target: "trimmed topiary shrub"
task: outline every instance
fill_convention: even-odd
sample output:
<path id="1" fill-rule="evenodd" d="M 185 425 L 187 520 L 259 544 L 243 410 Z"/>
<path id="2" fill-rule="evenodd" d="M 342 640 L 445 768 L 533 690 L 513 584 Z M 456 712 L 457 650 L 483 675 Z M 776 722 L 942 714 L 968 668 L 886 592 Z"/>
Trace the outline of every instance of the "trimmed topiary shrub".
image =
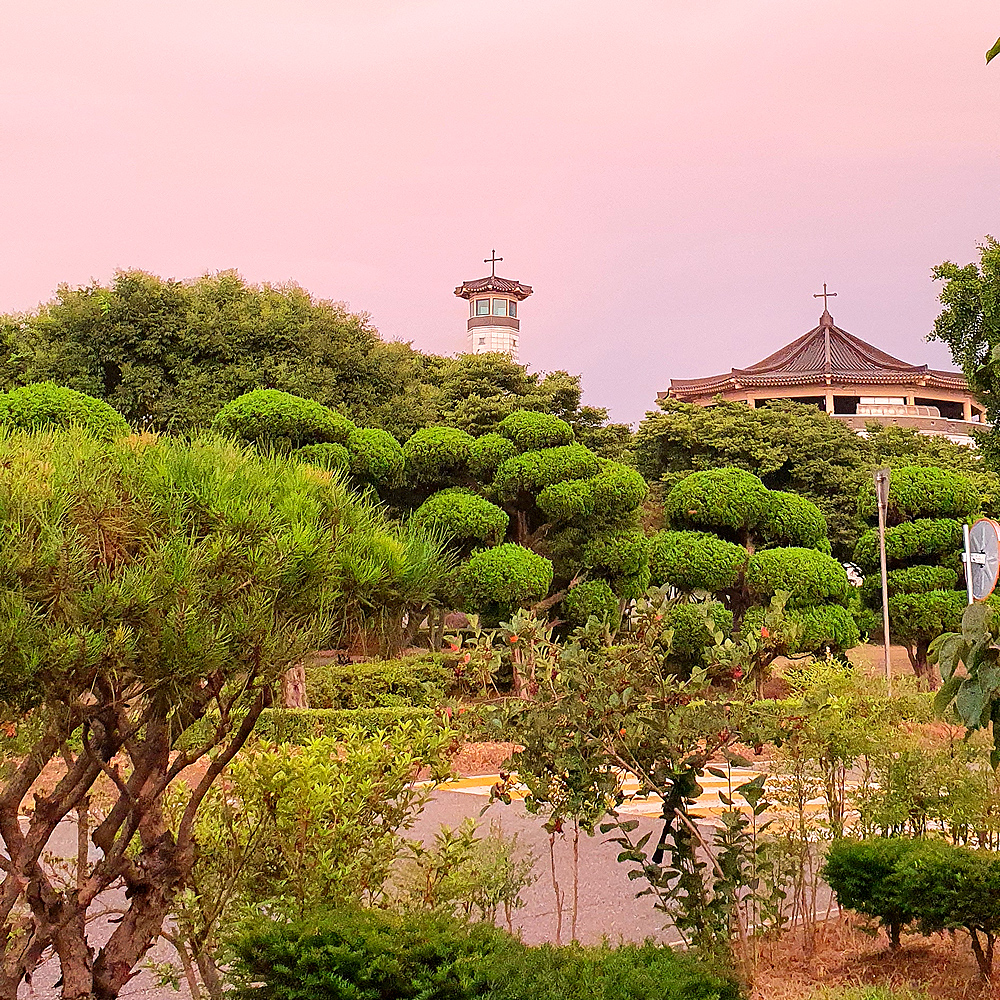
<path id="1" fill-rule="evenodd" d="M 350 468 L 351 457 L 347 448 L 343 445 L 335 443 L 322 443 L 318 444 L 308 445 L 298 448 L 292 453 L 292 457 L 304 462 L 329 470 L 346 470 Z"/>
<path id="2" fill-rule="evenodd" d="M 532 451 L 569 444 L 573 441 L 574 433 L 572 427 L 565 421 L 551 414 L 532 411 L 521 410 L 510 414 L 499 425 L 497 429 L 498 434 L 512 441 L 519 452 Z"/>
<path id="3" fill-rule="evenodd" d="M 773 545 L 815 548 L 830 553 L 830 546 L 827 536 L 827 523 L 819 508 L 808 499 L 794 494 L 770 490 L 763 505 L 757 529 L 761 537 Z"/>
<path id="4" fill-rule="evenodd" d="M 315 657 L 306 664 L 306 690 L 311 709 L 349 710 L 410 707 L 435 708 L 443 702 L 455 685 L 455 672 L 441 653 L 386 661 L 371 661 L 343 664 L 332 659 Z"/>
<path id="5" fill-rule="evenodd" d="M 407 479 L 412 484 L 430 484 L 450 482 L 467 477 L 471 454 L 476 439 L 464 431 L 456 428 L 439 426 L 423 428 L 415 432 L 402 446 L 405 457 Z"/>
<path id="6" fill-rule="evenodd" d="M 703 603 L 684 603 L 671 605 L 666 609 L 662 623 L 664 628 L 673 630 L 670 645 L 671 653 L 687 667 L 701 661 L 706 647 L 713 644 L 713 631 L 720 632 L 727 637 L 733 632 L 733 614 L 718 602 Z"/>
<path id="7" fill-rule="evenodd" d="M 346 445 L 354 426 L 351 421 L 317 402 L 274 389 L 262 389 L 252 391 L 234 399 L 220 410 L 213 421 L 212 427 L 216 432 L 248 442 L 286 448 L 328 442 Z"/>
<path id="8" fill-rule="evenodd" d="M 493 485 L 498 495 L 503 499 L 512 500 L 522 492 L 538 494 L 547 486 L 568 480 L 592 478 L 600 472 L 600 463 L 596 456 L 584 446 L 576 444 L 527 452 L 506 460 L 499 466 Z"/>
<path id="9" fill-rule="evenodd" d="M 598 579 L 584 582 L 571 589 L 561 604 L 561 615 L 567 624 L 574 627 L 585 625 L 592 616 L 613 630 L 617 629 L 620 620 L 619 599 L 606 581 Z"/>
<path id="10" fill-rule="evenodd" d="M 758 477 L 739 469 L 725 468 L 692 473 L 673 487 L 665 500 L 664 510 L 671 527 L 720 530 L 737 533 L 749 531 L 756 527 L 766 508 L 769 493 Z"/>
<path id="11" fill-rule="evenodd" d="M 962 522 L 956 520 L 935 518 L 921 518 L 886 529 L 886 554 L 888 567 L 900 566 L 911 560 L 929 561 L 936 557 L 960 550 L 963 544 Z M 854 561 L 866 572 L 879 571 L 879 542 L 877 530 L 871 529 L 861 536 L 854 551 Z"/>
<path id="12" fill-rule="evenodd" d="M 610 532 L 593 538 L 584 547 L 583 561 L 586 567 L 609 577 L 631 576 L 640 573 L 648 564 L 649 541 L 640 530 Z"/>
<path id="13" fill-rule="evenodd" d="M 467 610 L 477 612 L 491 620 L 508 617 L 517 609 L 537 602 L 547 595 L 553 576 L 552 564 L 549 560 L 520 545 L 508 543 L 474 553 L 458 571 L 458 585 Z"/>
<path id="14" fill-rule="evenodd" d="M 653 586 L 672 585 L 683 591 L 702 589 L 715 593 L 735 587 L 747 565 L 748 554 L 745 548 L 706 532 L 690 531 L 661 531 L 650 540 L 649 561 Z"/>
<path id="15" fill-rule="evenodd" d="M 495 433 L 489 433 L 475 439 L 470 447 L 468 465 L 470 474 L 479 482 L 484 483 L 492 482 L 500 465 L 506 460 L 515 456 L 517 451 L 513 442 L 507 438 Z"/>
<path id="16" fill-rule="evenodd" d="M 348 450 L 350 454 L 350 470 L 352 475 L 376 487 L 387 487 L 394 486 L 401 480 L 405 462 L 403 450 L 396 439 L 386 431 L 375 428 L 355 428 L 351 433 L 348 444 Z"/>
<path id="17" fill-rule="evenodd" d="M 460 488 L 454 488 L 441 491 L 432 495 L 412 515 L 414 523 L 420 527 L 440 533 L 447 542 L 462 544 L 473 542 L 495 545 L 502 541 L 507 531 L 509 517 L 502 509 L 476 494 Z"/>
<path id="18" fill-rule="evenodd" d="M 607 522 L 619 521 L 642 505 L 648 494 L 648 486 L 644 478 L 634 468 L 609 460 L 601 460 L 601 471 L 590 480 L 592 511 L 594 518 Z"/>
<path id="19" fill-rule="evenodd" d="M 799 607 L 827 602 L 842 603 L 846 601 L 850 586 L 843 566 L 830 556 L 812 549 L 789 547 L 759 551 L 750 556 L 746 573 L 746 582 L 751 594 L 757 603 L 766 604 L 779 591 L 789 592 L 789 607 Z"/>
<path id="20" fill-rule="evenodd" d="M 912 466 L 891 469 L 886 523 L 891 526 L 923 516 L 932 511 L 939 517 L 965 519 L 979 510 L 980 496 L 972 483 L 962 475 L 945 469 L 929 466 Z M 873 481 L 868 480 L 858 498 L 858 514 L 867 521 L 877 520 L 877 505 Z"/>
<path id="21" fill-rule="evenodd" d="M 109 440 L 129 434 L 131 429 L 124 417 L 108 403 L 72 389 L 49 382 L 31 384 L 0 395 L 0 423 L 23 430 L 40 430 L 51 427 L 80 427 L 87 433 L 97 438 Z"/>
<path id="22" fill-rule="evenodd" d="M 839 605 L 830 604 L 798 609 L 792 609 L 787 612 L 788 620 L 799 629 L 799 637 L 796 651 L 820 651 L 826 649 L 836 652 L 845 651 L 858 645 L 861 639 L 859 628 L 854 616 L 848 609 Z"/>

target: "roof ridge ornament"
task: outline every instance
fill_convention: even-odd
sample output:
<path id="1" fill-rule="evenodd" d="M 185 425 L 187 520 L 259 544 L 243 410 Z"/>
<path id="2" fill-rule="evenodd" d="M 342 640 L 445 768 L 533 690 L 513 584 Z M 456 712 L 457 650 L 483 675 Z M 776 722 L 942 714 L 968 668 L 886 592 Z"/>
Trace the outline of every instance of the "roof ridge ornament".
<path id="1" fill-rule="evenodd" d="M 823 293 L 814 293 L 813 298 L 823 298 L 824 302 L 824 310 L 820 320 L 820 327 L 831 327 L 834 325 L 832 316 L 828 309 L 828 298 L 833 297 L 837 297 L 838 293 L 829 293 L 827 289 L 827 283 L 823 282 Z"/>

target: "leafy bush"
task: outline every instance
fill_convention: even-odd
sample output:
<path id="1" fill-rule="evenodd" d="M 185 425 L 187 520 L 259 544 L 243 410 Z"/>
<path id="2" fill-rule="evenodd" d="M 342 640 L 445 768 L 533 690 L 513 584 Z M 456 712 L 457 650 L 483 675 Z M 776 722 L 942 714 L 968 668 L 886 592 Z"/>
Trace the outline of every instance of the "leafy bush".
<path id="1" fill-rule="evenodd" d="M 561 616 L 570 626 L 581 626 L 586 624 L 591 617 L 595 617 L 603 624 L 615 630 L 620 619 L 619 600 L 610 586 L 606 581 L 598 579 L 585 581 L 570 590 L 561 605 Z"/>
<path id="2" fill-rule="evenodd" d="M 960 550 L 963 544 L 962 523 L 956 520 L 944 518 L 922 518 L 890 527 L 886 531 L 886 549 L 887 565 L 893 567 L 915 559 L 925 559 Z M 879 540 L 877 530 L 869 530 L 859 539 L 854 554 L 854 561 L 866 572 L 876 572 L 879 568 Z"/>
<path id="3" fill-rule="evenodd" d="M 817 506 L 805 497 L 778 491 L 769 491 L 763 506 L 758 527 L 759 532 L 770 544 L 824 549 L 829 552 L 826 520 Z"/>
<path id="4" fill-rule="evenodd" d="M 480 542 L 490 545 L 499 543 L 505 537 L 510 517 L 500 508 L 480 496 L 459 488 L 441 490 L 427 499 L 413 514 L 413 522 L 420 527 L 440 533 L 446 541 L 453 543 Z"/>
<path id="5" fill-rule="evenodd" d="M 584 947 L 530 946 L 487 923 L 469 924 L 435 913 L 401 915 L 379 910 L 345 910 L 326 913 L 314 920 L 288 925 L 260 922 L 236 940 L 233 978 L 240 998 L 262 997 L 271 1000 L 412 1000 L 419 998 L 446 1000 L 524 1000 L 622 1000 L 741 1000 L 738 986 L 708 970 L 695 958 L 655 944 Z"/>
<path id="6" fill-rule="evenodd" d="M 692 473 L 674 486 L 666 497 L 664 508 L 669 524 L 677 528 L 688 528 L 739 531 L 756 526 L 767 507 L 769 491 L 764 487 L 760 479 L 748 472 L 733 468 L 725 468 Z"/>
<path id="7" fill-rule="evenodd" d="M 538 505 L 552 521 L 574 522 L 589 519 L 608 527 L 620 522 L 642 504 L 648 493 L 647 483 L 636 470 L 616 462 L 602 461 L 599 474 L 588 479 L 576 479 L 552 484 L 541 491 L 537 499 Z"/>
<path id="8" fill-rule="evenodd" d="M 715 593 L 735 586 L 748 562 L 748 552 L 742 547 L 706 532 L 690 531 L 661 531 L 650 540 L 649 561 L 653 586 L 673 585 L 683 591 L 702 589 Z"/>
<path id="9" fill-rule="evenodd" d="M 514 443 L 518 451 L 524 452 L 570 444 L 575 436 L 572 427 L 565 421 L 551 414 L 532 411 L 521 410 L 512 413 L 499 423 L 497 432 Z"/>
<path id="10" fill-rule="evenodd" d="M 586 567 L 611 578 L 637 575 L 648 566 L 648 557 L 649 543 L 645 535 L 638 530 L 612 532 L 594 537 L 584 547 L 583 560 Z"/>
<path id="11" fill-rule="evenodd" d="M 547 593 L 553 578 L 552 562 L 520 545 L 508 543 L 477 552 L 458 570 L 458 580 L 466 609 L 480 613 L 492 619 L 508 616 L 518 608 L 541 600 Z"/>
<path id="12" fill-rule="evenodd" d="M 980 496 L 973 484 L 962 475 L 945 469 L 931 466 L 911 466 L 891 469 L 887 511 L 887 523 L 893 525 L 931 514 L 937 517 L 950 517 L 963 519 L 979 510 Z M 878 514 L 874 483 L 867 481 L 858 499 L 858 513 L 864 519 L 874 521 Z"/>
<path id="13" fill-rule="evenodd" d="M 348 443 L 348 449 L 350 453 L 350 470 L 352 475 L 375 486 L 394 486 L 400 481 L 404 466 L 404 451 L 394 437 L 385 430 L 374 428 L 356 428 L 351 431 Z"/>
<path id="14" fill-rule="evenodd" d="M 672 630 L 671 651 L 676 657 L 686 662 L 700 661 L 706 647 L 713 644 L 712 631 L 721 632 L 724 637 L 729 637 L 733 629 L 733 615 L 718 601 L 704 604 L 683 603 L 670 606 L 665 612 L 662 624 L 664 628 Z"/>
<path id="15" fill-rule="evenodd" d="M 950 567 L 926 564 L 919 564 L 888 571 L 887 576 L 888 595 L 922 593 L 933 590 L 955 590 L 958 580 L 958 573 Z M 861 589 L 864 601 L 874 607 L 881 607 L 881 575 L 873 573 L 865 578 Z"/>
<path id="16" fill-rule="evenodd" d="M 349 469 L 351 461 L 350 453 L 344 445 L 336 443 L 319 443 L 305 446 L 298 448 L 292 453 L 293 457 L 301 461 L 321 467 L 328 470 L 345 470 Z"/>
<path id="17" fill-rule="evenodd" d="M 886 928 L 893 948 L 899 948 L 901 928 L 915 918 L 914 907 L 917 901 L 902 895 L 896 872 L 900 862 L 923 846 L 922 842 L 900 838 L 877 838 L 863 841 L 845 840 L 836 841 L 831 845 L 822 872 L 822 876 L 836 896 L 841 906 L 877 919 Z"/>
<path id="18" fill-rule="evenodd" d="M 544 488 L 537 497 L 538 506 L 552 522 L 579 523 L 592 517 L 594 513 L 593 479 L 578 479 L 555 483 Z"/>
<path id="19" fill-rule="evenodd" d="M 843 566 L 830 556 L 812 549 L 791 547 L 759 551 L 750 557 L 746 573 L 746 581 L 751 592 L 759 602 L 765 603 L 779 591 L 789 592 L 789 607 L 809 605 L 830 601 L 840 603 L 846 602 L 850 586 Z"/>
<path id="20" fill-rule="evenodd" d="M 929 592 L 897 594 L 889 597 L 890 630 L 894 639 L 906 641 L 938 636 L 942 633 L 960 631 L 963 614 L 968 604 L 966 591 L 934 590 Z"/>
<path id="21" fill-rule="evenodd" d="M 46 382 L 28 385 L 0 395 L 0 423 L 23 430 L 41 430 L 46 428 L 78 426 L 94 437 L 110 440 L 131 433 L 126 419 L 108 403 L 69 388 Z"/>
<path id="22" fill-rule="evenodd" d="M 442 654 L 429 654 L 423 656 L 384 661 L 375 661 L 341 664 L 331 659 L 314 659 L 306 666 L 306 688 L 311 709 L 351 710 L 404 707 L 436 707 L 444 701 L 455 681 L 454 669 Z"/>
<path id="23" fill-rule="evenodd" d="M 448 482 L 467 473 L 475 439 L 465 431 L 451 427 L 438 426 L 419 429 L 403 445 L 407 478 L 412 484 L 431 484 Z"/>
<path id="24" fill-rule="evenodd" d="M 786 613 L 791 623 L 799 629 L 797 651 L 808 651 L 819 652 L 825 649 L 836 651 L 845 651 L 858 645 L 861 639 L 859 629 L 855 618 L 847 608 L 833 604 L 797 609 L 789 609 Z"/>
<path id="25" fill-rule="evenodd" d="M 469 461 L 469 471 L 478 482 L 492 482 L 499 466 L 506 460 L 515 456 L 517 451 L 513 442 L 507 438 L 495 433 L 489 433 L 475 439 L 470 448 Z"/>
<path id="26" fill-rule="evenodd" d="M 218 412 L 211 427 L 220 434 L 256 444 L 270 444 L 282 447 L 297 447 L 309 444 L 329 442 L 346 445 L 355 425 L 346 418 L 317 402 L 273 389 L 262 389 L 249 392 L 228 403 Z"/>
<path id="27" fill-rule="evenodd" d="M 596 456 L 583 445 L 574 444 L 528 452 L 506 460 L 499 466 L 493 485 L 501 499 L 514 499 L 521 491 L 536 495 L 547 486 L 568 480 L 590 478 L 600 473 L 600 464 Z"/>

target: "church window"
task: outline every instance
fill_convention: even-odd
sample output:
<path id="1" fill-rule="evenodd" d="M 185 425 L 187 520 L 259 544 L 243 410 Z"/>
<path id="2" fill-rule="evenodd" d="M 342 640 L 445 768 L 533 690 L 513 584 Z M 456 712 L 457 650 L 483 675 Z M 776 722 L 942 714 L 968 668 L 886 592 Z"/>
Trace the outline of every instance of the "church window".
<path id="1" fill-rule="evenodd" d="M 495 316 L 507 316 L 507 299 L 493 299 L 493 307 L 492 314 Z"/>
<path id="2" fill-rule="evenodd" d="M 517 302 L 512 300 L 508 302 L 508 315 L 513 318 L 517 316 Z"/>
<path id="3" fill-rule="evenodd" d="M 476 302 L 476 316 L 487 316 L 490 312 L 490 299 L 478 299 Z"/>

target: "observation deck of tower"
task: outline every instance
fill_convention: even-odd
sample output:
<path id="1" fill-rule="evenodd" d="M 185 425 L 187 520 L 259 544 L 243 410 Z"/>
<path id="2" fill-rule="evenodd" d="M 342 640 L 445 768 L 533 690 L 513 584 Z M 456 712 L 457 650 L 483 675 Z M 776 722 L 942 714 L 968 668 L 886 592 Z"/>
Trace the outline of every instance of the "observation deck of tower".
<path id="1" fill-rule="evenodd" d="M 478 354 L 490 352 L 501 352 L 509 354 L 514 361 L 519 359 L 520 330 L 518 312 L 519 303 L 532 294 L 532 288 L 517 281 L 497 276 L 495 272 L 496 264 L 504 258 L 497 258 L 494 250 L 491 257 L 483 261 L 491 264 L 491 275 L 478 279 L 467 281 L 455 289 L 455 295 L 469 301 L 470 309 L 467 330 L 469 353 Z"/>

